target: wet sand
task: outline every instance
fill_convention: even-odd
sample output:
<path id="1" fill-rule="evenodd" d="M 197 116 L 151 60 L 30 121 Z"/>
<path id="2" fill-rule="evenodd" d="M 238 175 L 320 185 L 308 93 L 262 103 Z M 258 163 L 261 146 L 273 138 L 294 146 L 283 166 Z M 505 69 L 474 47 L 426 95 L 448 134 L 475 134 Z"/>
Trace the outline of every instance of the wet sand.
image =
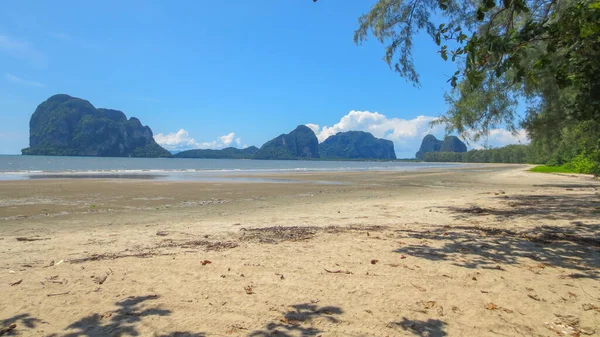
<path id="1" fill-rule="evenodd" d="M 249 178 L 293 180 L 286 183 L 244 182 L 173 182 L 133 179 L 49 179 L 0 182 L 0 307 L 0 326 L 17 325 L 11 332 L 22 336 L 483 336 L 509 335 L 539 336 L 600 334 L 600 220 L 599 182 L 589 177 L 527 173 L 523 165 L 475 165 L 461 168 L 400 172 L 309 173 L 253 175 Z"/>

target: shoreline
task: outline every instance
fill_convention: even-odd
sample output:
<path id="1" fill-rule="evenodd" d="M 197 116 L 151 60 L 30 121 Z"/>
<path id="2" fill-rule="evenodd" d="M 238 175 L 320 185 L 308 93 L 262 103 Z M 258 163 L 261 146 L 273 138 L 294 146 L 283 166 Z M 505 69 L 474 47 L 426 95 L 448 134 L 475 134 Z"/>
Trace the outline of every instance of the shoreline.
<path id="1" fill-rule="evenodd" d="M 498 164 L 447 170 L 439 169 L 399 172 L 313 172 L 277 174 L 277 179 L 340 181 L 343 185 L 298 183 L 176 182 L 145 180 L 111 180 L 59 179 L 0 182 L 0 291 L 6 294 L 0 301 L 0 323 L 15 322 L 18 334 L 25 336 L 101 335 L 134 332 L 141 336 L 256 336 L 277 335 L 298 336 L 493 335 L 497 334 L 543 336 L 557 333 L 598 333 L 595 323 L 600 319 L 600 263 L 598 214 L 600 210 L 599 181 L 590 178 L 536 174 L 524 171 L 527 166 Z"/>

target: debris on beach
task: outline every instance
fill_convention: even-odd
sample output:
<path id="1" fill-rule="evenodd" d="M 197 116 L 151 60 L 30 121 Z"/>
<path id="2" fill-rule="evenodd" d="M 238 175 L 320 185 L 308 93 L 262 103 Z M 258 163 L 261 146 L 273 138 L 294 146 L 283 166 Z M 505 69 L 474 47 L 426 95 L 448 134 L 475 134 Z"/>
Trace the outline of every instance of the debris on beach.
<path id="1" fill-rule="evenodd" d="M 426 292 L 427 290 L 423 287 L 413 284 L 415 283 L 410 282 L 411 285 L 417 289 L 422 292 Z"/>
<path id="2" fill-rule="evenodd" d="M 93 254 L 90 256 L 84 258 L 72 259 L 69 260 L 69 263 L 73 264 L 82 263 L 90 261 L 113 260 L 117 259 L 133 257 L 138 258 L 150 258 L 156 256 L 172 256 L 176 253 L 162 253 L 153 251 L 149 251 L 137 253 L 124 253 L 129 251 L 128 249 L 121 253 L 113 253 Z"/>
<path id="3" fill-rule="evenodd" d="M 238 243 L 230 241 L 219 241 L 213 242 L 206 240 L 196 240 L 180 242 L 174 241 L 169 239 L 165 239 L 159 246 L 161 248 L 184 248 L 186 249 L 200 247 L 204 247 L 205 251 L 220 251 L 226 249 L 230 249 L 238 247 L 239 245 Z"/>
<path id="4" fill-rule="evenodd" d="M 325 271 L 329 273 L 342 274 L 354 274 L 350 271 L 338 270 L 332 270 L 324 269 Z"/>
<path id="5" fill-rule="evenodd" d="M 378 260 L 374 259 L 373 259 L 369 262 L 374 265 L 378 262 Z"/>
<path id="6" fill-rule="evenodd" d="M 442 307 L 441 305 L 437 307 L 437 312 L 439 316 L 444 316 L 444 310 L 443 305 Z"/>
<path id="7" fill-rule="evenodd" d="M 259 228 L 245 229 L 241 239 L 248 240 L 256 240 L 261 243 L 275 243 L 285 241 L 300 241 L 309 239 L 316 235 L 318 228 L 310 226 L 290 226 L 286 227 L 282 226 L 276 226 L 272 227 Z"/>
<path id="8" fill-rule="evenodd" d="M 499 306 L 492 302 L 489 302 L 485 307 L 486 309 L 491 311 L 495 310 L 499 310 L 503 311 L 507 313 L 513 313 L 514 311 L 510 309 Z"/>
<path id="9" fill-rule="evenodd" d="M 491 302 L 487 304 L 485 308 L 488 310 L 497 310 L 499 307 L 495 304 Z"/>
<path id="10" fill-rule="evenodd" d="M 322 232 L 330 234 L 334 234 L 352 231 L 366 231 L 368 236 L 369 231 L 376 232 L 385 230 L 388 227 L 382 226 L 352 226 L 329 226 L 325 227 L 311 226 L 277 226 L 258 228 L 241 228 L 240 230 L 242 233 L 240 239 L 246 241 L 257 241 L 260 243 L 277 243 L 287 241 L 301 241 L 313 238 L 317 233 Z"/>
<path id="11" fill-rule="evenodd" d="M 244 287 L 244 289 L 246 293 L 246 294 L 251 295 L 249 294 L 254 294 L 253 289 L 251 286 L 248 286 Z"/>
<path id="12" fill-rule="evenodd" d="M 209 260 L 203 260 L 199 262 L 204 266 L 208 264 L 210 264 L 213 262 Z"/>
<path id="13" fill-rule="evenodd" d="M 93 277 L 93 281 L 98 284 L 101 285 L 106 281 L 108 277 L 108 273 L 104 274 L 106 275 L 101 276 L 97 276 Z"/>
<path id="14" fill-rule="evenodd" d="M 68 292 L 55 293 L 47 294 L 47 297 L 51 297 L 55 296 L 66 295 L 70 293 L 70 291 L 66 291 Z"/>
<path id="15" fill-rule="evenodd" d="M 596 333 L 596 329 L 585 327 L 580 327 L 580 320 L 576 316 L 570 315 L 565 315 L 555 314 L 555 319 L 551 322 L 546 322 L 546 327 L 550 330 L 558 334 L 563 335 L 579 336 L 584 335 L 592 335 Z"/>
<path id="16" fill-rule="evenodd" d="M 425 310 L 431 309 L 436 306 L 436 301 L 418 301 L 417 304 Z"/>
<path id="17" fill-rule="evenodd" d="M 46 268 L 47 267 L 50 267 L 57 266 L 64 262 L 64 260 L 59 260 L 61 261 L 55 262 L 53 259 Z"/>
<path id="18" fill-rule="evenodd" d="M 17 325 L 14 323 L 5 328 L 1 328 L 0 331 L 0 336 L 2 336 L 6 334 L 10 333 L 14 330 L 16 329 Z"/>
<path id="19" fill-rule="evenodd" d="M 47 277 L 46 276 L 45 281 L 40 281 L 40 282 L 44 287 L 45 285 L 45 283 L 48 282 L 57 284 L 61 284 L 61 285 L 69 283 L 67 279 L 59 280 L 58 279 L 59 275 L 55 275 L 53 276 Z"/>
<path id="20" fill-rule="evenodd" d="M 597 306 L 590 303 L 584 303 L 583 305 L 582 303 L 582 308 L 584 311 L 588 311 L 593 310 L 600 312 L 600 307 Z"/>
<path id="21" fill-rule="evenodd" d="M 9 283 L 10 286 L 14 286 L 18 285 L 22 283 L 23 279 L 19 279 L 19 280 L 15 282 Z"/>
<path id="22" fill-rule="evenodd" d="M 50 238 L 43 238 L 36 236 L 34 237 L 17 237 L 16 240 L 19 241 L 24 242 L 41 241 L 46 240 L 50 240 Z"/>

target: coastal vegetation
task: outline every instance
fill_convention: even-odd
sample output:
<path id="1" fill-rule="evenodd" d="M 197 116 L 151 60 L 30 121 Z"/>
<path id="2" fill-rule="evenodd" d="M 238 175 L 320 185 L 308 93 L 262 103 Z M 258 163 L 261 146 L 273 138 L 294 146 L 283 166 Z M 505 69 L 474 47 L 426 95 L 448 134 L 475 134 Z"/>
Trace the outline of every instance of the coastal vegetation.
<path id="1" fill-rule="evenodd" d="M 424 154 L 423 160 L 427 162 L 460 162 L 483 163 L 539 163 L 533 155 L 532 147 L 528 145 L 509 145 L 501 148 L 483 149 L 476 149 L 465 152 L 428 152 Z"/>
<path id="2" fill-rule="evenodd" d="M 539 165 L 530 169 L 529 171 L 533 172 L 544 173 L 577 173 L 565 167 L 561 166 L 555 166 Z"/>
<path id="3" fill-rule="evenodd" d="M 355 42 L 360 43 L 372 35 L 380 42 L 386 44 L 384 60 L 403 77 L 417 86 L 421 83 L 413 61 L 413 39 L 422 32 L 427 33 L 438 47 L 441 58 L 455 62 L 457 71 L 447 79 L 450 84 L 446 97 L 449 109 L 437 122 L 444 124 L 449 132 L 457 132 L 464 139 L 478 140 L 495 128 L 503 127 L 515 132 L 520 128 L 525 129 L 531 142 L 528 156 L 519 155 L 522 160 L 539 162 L 554 166 L 572 167 L 577 172 L 600 174 L 600 0 L 505 0 L 501 1 L 487 0 L 466 1 L 452 0 L 380 0 L 365 14 L 359 18 L 358 28 L 355 32 Z M 511 156 L 503 157 L 501 151 L 454 155 L 464 159 L 486 160 L 496 155 L 508 160 Z M 431 154 L 425 160 L 442 159 L 447 155 Z M 518 106 L 525 106 L 524 115 L 518 112 Z"/>
<path id="4" fill-rule="evenodd" d="M 207 149 L 196 149 L 183 151 L 173 155 L 174 158 L 197 158 L 220 159 L 253 159 L 255 154 L 259 150 L 256 146 L 251 146 L 244 149 L 239 149 L 231 147 L 224 148 L 219 150 Z"/>

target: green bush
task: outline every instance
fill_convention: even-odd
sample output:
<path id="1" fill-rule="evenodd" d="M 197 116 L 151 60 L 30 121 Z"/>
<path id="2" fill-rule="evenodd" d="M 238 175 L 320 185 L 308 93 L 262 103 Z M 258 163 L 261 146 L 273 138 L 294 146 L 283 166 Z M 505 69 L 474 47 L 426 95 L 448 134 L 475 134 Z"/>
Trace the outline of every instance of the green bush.
<path id="1" fill-rule="evenodd" d="M 591 153 L 587 152 L 581 153 L 575 156 L 571 161 L 564 165 L 566 167 L 573 171 L 578 173 L 593 174 L 597 176 L 600 175 L 600 151 L 597 150 Z"/>
<path id="2" fill-rule="evenodd" d="M 541 165 L 533 168 L 528 171 L 542 173 L 577 173 L 572 170 L 564 166 L 553 166 Z"/>

